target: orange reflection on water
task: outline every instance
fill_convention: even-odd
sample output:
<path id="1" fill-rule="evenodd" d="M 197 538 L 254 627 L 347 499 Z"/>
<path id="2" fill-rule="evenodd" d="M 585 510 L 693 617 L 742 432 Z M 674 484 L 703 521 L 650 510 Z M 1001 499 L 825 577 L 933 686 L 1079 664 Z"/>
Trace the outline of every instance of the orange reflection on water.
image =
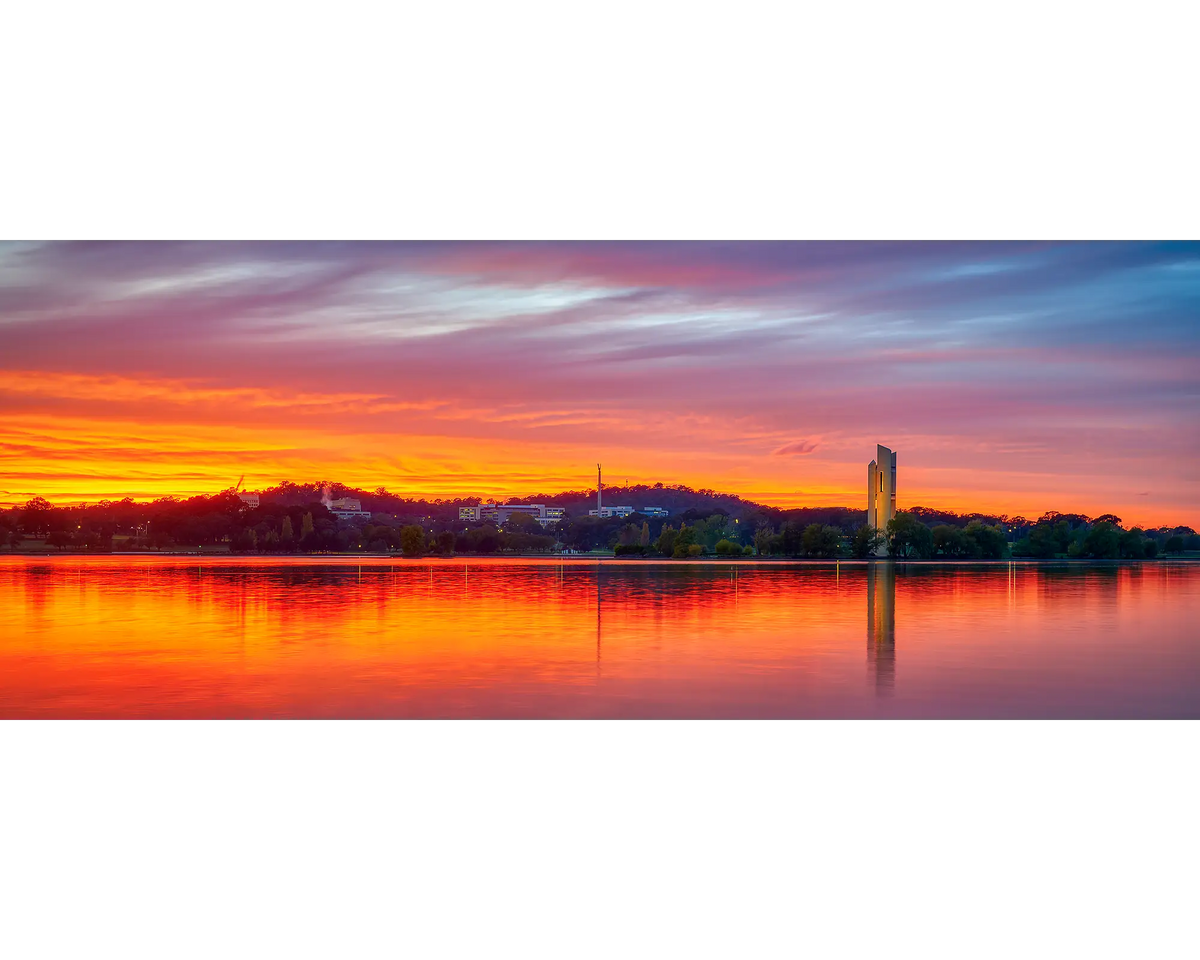
<path id="1" fill-rule="evenodd" d="M 500 560 L 402 561 L 11 557 L 0 559 L 0 715 L 11 717 L 551 717 L 1200 716 L 1200 650 L 1194 625 L 1200 612 L 1200 566 L 1182 564 L 1106 566 L 679 563 Z"/>

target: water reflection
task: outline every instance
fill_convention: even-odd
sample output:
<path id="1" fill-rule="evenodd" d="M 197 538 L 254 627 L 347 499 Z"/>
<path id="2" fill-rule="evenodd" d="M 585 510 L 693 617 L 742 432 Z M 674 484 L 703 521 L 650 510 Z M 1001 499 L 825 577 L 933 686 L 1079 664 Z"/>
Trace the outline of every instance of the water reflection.
<path id="1" fill-rule="evenodd" d="M 578 561 L 266 561 L 93 558 L 32 559 L 0 557 L 0 717 L 561 717 L 1200 716 L 1200 563 L 1119 566 L 717 563 L 658 564 Z M 896 672 L 896 619 L 904 620 L 904 670 Z M 867 619 L 867 671 L 863 667 L 863 611 Z"/>
<path id="2" fill-rule="evenodd" d="M 895 681 L 895 613 L 896 569 L 894 563 L 870 561 L 867 567 L 867 657 L 869 674 L 873 677 L 877 694 L 886 695 L 893 692 Z"/>

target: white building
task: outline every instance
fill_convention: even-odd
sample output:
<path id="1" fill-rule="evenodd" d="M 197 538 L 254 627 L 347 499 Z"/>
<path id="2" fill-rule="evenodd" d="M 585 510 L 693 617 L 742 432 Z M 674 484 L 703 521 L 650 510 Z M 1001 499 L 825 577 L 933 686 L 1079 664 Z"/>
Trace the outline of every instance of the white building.
<path id="1" fill-rule="evenodd" d="M 260 505 L 260 495 L 256 493 L 240 493 L 236 495 L 245 504 L 253 509 L 257 509 Z"/>
<path id="2" fill-rule="evenodd" d="M 635 508 L 631 506 L 617 506 L 603 507 L 603 506 L 589 511 L 590 516 L 603 518 L 628 516 L 635 512 Z"/>
<path id="3" fill-rule="evenodd" d="M 897 453 L 882 445 L 877 445 L 877 457 L 868 464 L 867 505 L 867 525 L 875 529 L 886 532 L 888 522 L 894 518 L 896 513 L 897 468 Z M 876 555 L 881 556 L 886 554 L 886 546 L 882 545 L 876 550 Z"/>
<path id="4" fill-rule="evenodd" d="M 362 510 L 360 500 L 352 498 L 340 498 L 327 503 L 328 509 L 339 519 L 371 519 L 371 512 Z"/>
<path id="5" fill-rule="evenodd" d="M 550 526 L 563 519 L 565 512 L 561 507 L 548 507 L 543 504 L 497 504 L 490 502 L 474 506 L 459 507 L 459 519 L 467 521 L 489 520 L 498 523 L 504 523 L 515 513 L 530 515 L 544 527 Z"/>

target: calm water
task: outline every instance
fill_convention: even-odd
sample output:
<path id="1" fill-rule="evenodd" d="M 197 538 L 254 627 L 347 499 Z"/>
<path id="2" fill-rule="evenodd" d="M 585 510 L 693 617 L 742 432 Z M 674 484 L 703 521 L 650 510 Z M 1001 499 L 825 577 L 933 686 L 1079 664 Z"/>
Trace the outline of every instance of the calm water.
<path id="1" fill-rule="evenodd" d="M 0 557 L 0 717 L 1193 717 L 1200 716 L 1200 563 L 1095 566 L 635 563 L 574 561 L 314 561 Z"/>

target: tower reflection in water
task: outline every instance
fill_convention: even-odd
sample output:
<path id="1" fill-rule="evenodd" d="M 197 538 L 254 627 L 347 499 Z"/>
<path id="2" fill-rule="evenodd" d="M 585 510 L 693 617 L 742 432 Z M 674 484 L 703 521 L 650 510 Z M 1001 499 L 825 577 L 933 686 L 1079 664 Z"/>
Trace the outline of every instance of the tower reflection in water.
<path id="1" fill-rule="evenodd" d="M 895 564 L 891 562 L 869 562 L 867 570 L 867 657 L 869 674 L 873 676 L 877 695 L 887 695 L 893 691 L 895 679 Z"/>

